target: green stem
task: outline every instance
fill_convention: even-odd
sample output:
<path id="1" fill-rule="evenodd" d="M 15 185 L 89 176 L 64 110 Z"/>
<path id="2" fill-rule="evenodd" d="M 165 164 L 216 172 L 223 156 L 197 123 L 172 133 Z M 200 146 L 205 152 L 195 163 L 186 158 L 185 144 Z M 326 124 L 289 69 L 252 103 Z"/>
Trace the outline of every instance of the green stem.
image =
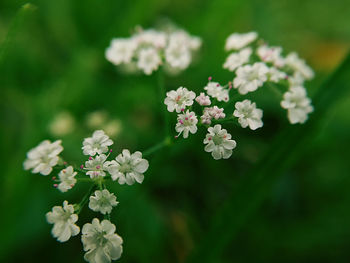
<path id="1" fill-rule="evenodd" d="M 147 157 L 152 154 L 171 144 L 171 140 L 170 137 L 166 137 L 165 139 L 157 144 L 156 144 L 143 152 L 143 157 Z"/>
<path id="2" fill-rule="evenodd" d="M 96 183 L 95 185 L 94 183 L 89 190 L 85 195 L 81 201 L 77 206 L 76 211 L 77 209 L 76 214 L 79 214 L 89 199 L 90 196 L 97 187 Z"/>

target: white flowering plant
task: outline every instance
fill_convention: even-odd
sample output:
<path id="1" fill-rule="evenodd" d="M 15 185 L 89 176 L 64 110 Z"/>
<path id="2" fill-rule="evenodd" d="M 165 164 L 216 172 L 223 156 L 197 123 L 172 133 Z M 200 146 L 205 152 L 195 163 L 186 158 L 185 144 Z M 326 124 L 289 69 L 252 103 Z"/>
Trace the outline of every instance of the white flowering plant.
<path id="1" fill-rule="evenodd" d="M 194 53 L 201 47 L 201 39 L 196 36 L 192 36 L 184 30 L 175 28 L 164 30 L 147 29 L 137 28 L 134 34 L 128 38 L 113 38 L 105 53 L 106 59 L 115 65 L 121 67 L 126 71 L 130 73 L 142 72 L 147 75 L 150 75 L 159 69 L 159 67 L 163 66 L 164 70 L 170 74 L 176 74 L 188 68 L 193 58 Z"/>
<path id="2" fill-rule="evenodd" d="M 115 232 L 115 225 L 111 223 L 110 214 L 115 206 L 119 203 L 114 193 L 110 192 L 106 186 L 106 181 L 111 181 L 115 183 L 131 185 L 136 182 L 141 184 L 144 179 L 144 174 L 147 170 L 149 166 L 148 160 L 144 159 L 141 152 L 130 153 L 126 148 L 113 160 L 109 160 L 112 153 L 110 147 L 114 142 L 101 130 L 97 130 L 91 136 L 83 140 L 82 152 L 87 158 L 86 162 L 79 167 L 69 164 L 60 155 L 63 150 L 60 140 L 53 142 L 46 140 L 28 152 L 27 158 L 24 162 L 24 169 L 33 171 L 31 173 L 39 173 L 45 176 L 53 174 L 54 187 L 63 192 L 67 192 L 80 182 L 87 182 L 91 183 L 91 188 L 79 202 L 70 204 L 65 200 L 62 206 L 54 206 L 51 211 L 46 214 L 48 223 L 53 224 L 52 235 L 60 242 L 66 242 L 72 237 L 77 236 L 80 232 L 80 227 L 77 225 L 80 213 L 88 202 L 88 208 L 95 212 L 102 214 L 104 218 L 101 222 L 97 217 L 92 220 L 92 223 L 85 223 L 82 228 L 81 235 L 82 233 L 81 241 L 86 252 L 84 258 L 89 262 L 101 263 L 119 259 L 123 250 L 122 246 L 123 242 L 122 238 Z M 59 171 L 56 177 L 55 171 Z"/>
<path id="3" fill-rule="evenodd" d="M 91 137 L 83 139 L 82 152 L 87 158 L 84 164 L 78 167 L 64 160 L 60 155 L 63 150 L 61 139 L 54 142 L 46 140 L 28 152 L 23 169 L 46 176 L 58 171 L 53 177 L 55 188 L 62 192 L 66 192 L 82 181 L 91 183 L 91 188 L 79 202 L 70 204 L 66 199 L 61 206 L 55 206 L 46 215 L 48 223 L 53 224 L 52 235 L 60 242 L 65 242 L 80 233 L 86 261 L 93 263 L 111 262 L 120 258 L 123 250 L 123 240 L 116 232 L 116 227 L 111 221 L 110 213 L 119 203 L 115 194 L 105 187 L 107 181 L 122 185 L 131 185 L 144 182 L 144 173 L 149 169 L 149 162 L 144 158 L 164 147 L 169 145 L 179 137 L 186 139 L 197 133 L 200 127 L 206 129 L 207 133 L 203 139 L 204 149 L 216 160 L 230 158 L 238 143 L 223 125 L 232 123 L 242 128 L 248 128 L 253 131 L 263 127 L 263 110 L 258 107 L 256 103 L 244 97 L 248 94 L 260 89 L 272 88 L 280 93 L 281 108 L 287 109 L 289 122 L 293 124 L 305 122 L 313 109 L 304 86 L 304 82 L 313 78 L 314 74 L 311 68 L 294 52 L 283 56 L 282 47 L 270 47 L 253 32 L 243 34 L 234 33 L 227 38 L 225 48 L 230 53 L 222 67 L 233 73 L 232 80 L 223 85 L 209 77 L 208 82 L 198 95 L 184 86 L 166 92 L 162 77 L 158 85 L 162 94 L 161 105 L 164 113 L 165 137 L 160 143 L 143 152 L 137 151 L 132 153 L 126 148 L 113 159 L 111 158 L 113 141 L 103 130 L 96 130 Z M 132 37 L 113 39 L 111 45 L 106 51 L 106 58 L 114 64 L 136 69 L 149 75 L 163 65 L 165 70 L 173 72 L 186 69 L 191 61 L 191 54 L 200 47 L 201 41 L 182 30 L 166 32 L 151 29 L 137 31 Z M 79 215 L 88 202 L 87 207 L 101 216 L 92 219 L 91 223 L 84 223 L 80 232 Z M 177 114 L 175 129 L 177 135 L 171 137 L 169 112 Z"/>
<path id="4" fill-rule="evenodd" d="M 263 126 L 263 110 L 257 107 L 256 103 L 243 97 L 259 89 L 273 89 L 279 93 L 281 101 L 280 106 L 288 111 L 288 119 L 291 124 L 304 123 L 308 118 L 308 114 L 313 111 L 313 107 L 304 87 L 304 82 L 314 77 L 313 70 L 294 52 L 284 56 L 281 47 L 270 47 L 262 39 L 258 39 L 258 35 L 255 31 L 243 34 L 235 33 L 230 35 L 226 41 L 225 50 L 230 52 L 222 67 L 233 73 L 233 79 L 223 86 L 218 82 L 214 82 L 212 76 L 202 92 L 197 97 L 195 92 L 183 87 L 167 92 L 164 102 L 169 112 L 176 111 L 178 115 L 175 129 L 178 134 L 176 138 L 182 134 L 184 138 L 188 138 L 190 133 L 195 134 L 199 126 L 203 126 L 209 131 L 202 143 L 206 144 L 204 151 L 211 152 L 214 159 L 226 159 L 230 157 L 237 141 L 231 139 L 231 135 L 222 127 L 222 123 L 235 123 L 244 128 L 255 130 Z"/>

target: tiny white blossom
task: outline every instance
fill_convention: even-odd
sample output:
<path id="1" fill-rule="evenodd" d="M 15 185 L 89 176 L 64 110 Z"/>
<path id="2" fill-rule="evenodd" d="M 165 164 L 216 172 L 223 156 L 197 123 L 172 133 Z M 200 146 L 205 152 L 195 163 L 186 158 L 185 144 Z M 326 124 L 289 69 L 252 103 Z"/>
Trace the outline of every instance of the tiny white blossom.
<path id="1" fill-rule="evenodd" d="M 89 201 L 89 208 L 94 211 L 96 212 L 100 212 L 103 214 L 107 214 L 111 213 L 113 207 L 117 205 L 118 203 L 116 200 L 116 196 L 112 193 L 111 193 L 106 189 L 105 189 L 101 191 L 100 190 L 96 190 L 93 196 L 90 196 Z"/>
<path id="2" fill-rule="evenodd" d="M 157 70 L 162 61 L 159 55 L 159 54 L 155 48 L 147 48 L 140 50 L 140 51 L 138 55 L 137 67 L 142 70 L 146 75 L 150 75 L 153 71 Z"/>
<path id="3" fill-rule="evenodd" d="M 136 42 L 139 46 L 152 46 L 157 49 L 162 48 L 164 48 L 166 44 L 166 34 L 163 32 L 152 29 L 148 29 L 146 30 L 142 30 L 133 36 Z"/>
<path id="4" fill-rule="evenodd" d="M 269 70 L 268 74 L 267 74 L 270 81 L 278 83 L 276 82 L 279 82 L 281 80 L 286 78 L 287 74 L 285 72 L 281 71 L 274 67 L 270 67 Z"/>
<path id="5" fill-rule="evenodd" d="M 245 100 L 241 102 L 236 102 L 235 106 L 235 110 L 233 114 L 234 116 L 239 118 L 238 120 L 242 127 L 246 128 L 248 125 L 251 130 L 255 130 L 263 126 L 262 118 L 263 112 L 261 109 L 256 109 L 256 104 L 251 102 L 252 101 L 245 99 L 247 100 Z"/>
<path id="6" fill-rule="evenodd" d="M 265 62 L 269 62 L 273 64 L 276 67 L 283 67 L 285 63 L 285 59 L 283 58 L 281 54 L 282 52 L 282 48 L 280 47 L 270 47 L 266 45 L 262 45 L 257 49 L 257 53 L 261 60 Z"/>
<path id="7" fill-rule="evenodd" d="M 187 68 L 189 65 L 191 61 L 191 53 L 188 47 L 179 43 L 175 42 L 171 42 L 167 47 L 165 50 L 165 58 L 167 63 L 173 68 L 182 70 Z"/>
<path id="8" fill-rule="evenodd" d="M 198 37 L 194 37 L 189 35 L 186 31 L 182 30 L 178 30 L 173 32 L 169 35 L 169 42 L 170 44 L 175 42 L 192 50 L 196 50 L 200 48 L 201 44 L 201 39 Z"/>
<path id="9" fill-rule="evenodd" d="M 195 134 L 197 131 L 197 125 L 198 121 L 197 117 L 194 112 L 190 112 L 188 109 L 187 112 L 183 114 L 179 114 L 177 118 L 177 123 L 175 129 L 179 134 L 178 133 L 178 137 L 182 132 L 184 138 L 188 138 L 189 132 L 193 134 Z"/>
<path id="10" fill-rule="evenodd" d="M 308 118 L 308 114 L 312 112 L 313 108 L 311 104 L 311 101 L 307 96 L 305 88 L 301 86 L 297 86 L 299 87 L 293 87 L 283 95 L 283 101 L 281 101 L 281 105 L 283 109 L 284 108 L 288 110 L 288 118 L 291 124 L 301 123 L 305 123 L 305 122 Z"/>
<path id="11" fill-rule="evenodd" d="M 137 43 L 132 39 L 128 38 L 117 38 L 112 40 L 110 45 L 106 50 L 105 55 L 107 60 L 116 65 L 119 65 L 123 63 L 130 63 L 137 47 Z"/>
<path id="12" fill-rule="evenodd" d="M 209 82 L 206 87 L 204 87 L 208 94 L 210 96 L 217 99 L 219 101 L 223 101 L 227 102 L 229 99 L 229 94 L 228 89 L 226 89 L 216 82 Z"/>
<path id="13" fill-rule="evenodd" d="M 107 156 L 104 154 L 100 154 L 102 155 L 97 155 L 93 158 L 94 157 L 89 157 L 89 160 L 85 162 L 85 168 L 83 169 L 87 170 L 86 174 L 90 176 L 91 180 L 92 179 L 99 177 L 103 177 L 106 175 L 105 171 L 107 171 L 108 165 L 109 162 L 106 162 Z"/>
<path id="14" fill-rule="evenodd" d="M 308 66 L 303 59 L 299 58 L 298 54 L 294 52 L 292 52 L 286 57 L 285 61 L 287 66 L 288 66 L 294 70 L 301 73 L 304 78 L 308 80 L 312 79 L 314 77 L 314 73 L 311 67 Z"/>
<path id="15" fill-rule="evenodd" d="M 118 155 L 115 160 L 108 162 L 108 170 L 111 175 L 112 180 L 118 180 L 118 184 L 125 184 L 131 185 L 135 183 L 135 182 L 142 183 L 144 179 L 143 173 L 147 171 L 149 164 L 147 160 L 142 158 L 142 153 L 138 151 L 130 155 L 130 150 L 124 149 L 121 154 Z"/>
<path id="16" fill-rule="evenodd" d="M 215 160 L 222 159 L 227 159 L 232 155 L 232 151 L 236 146 L 236 142 L 233 140 L 231 140 L 231 136 L 227 131 L 226 129 L 222 129 L 220 124 L 218 124 L 213 127 L 209 127 L 208 130 L 208 134 L 207 134 L 205 139 L 204 139 L 203 143 L 206 144 L 205 148 L 204 148 L 206 152 L 211 152 L 212 156 Z"/>
<path id="17" fill-rule="evenodd" d="M 46 141 L 41 142 L 38 146 L 30 150 L 27 154 L 27 158 L 23 164 L 25 170 L 33 169 L 31 173 L 39 173 L 43 175 L 47 175 L 51 173 L 53 167 L 57 164 L 59 159 L 58 155 L 64 150 L 61 144 L 61 140 L 58 140 L 52 143 L 48 140 L 44 140 Z"/>
<path id="18" fill-rule="evenodd" d="M 290 87 L 299 86 L 303 86 L 305 80 L 303 76 L 300 72 L 296 71 L 297 72 L 294 72 L 293 76 L 289 76 L 288 79 L 288 81 L 290 85 Z"/>
<path id="19" fill-rule="evenodd" d="M 67 201 L 63 201 L 63 207 L 59 206 L 53 207 L 51 211 L 46 214 L 46 218 L 49 224 L 54 224 L 52 230 L 52 234 L 58 241 L 63 242 L 69 240 L 71 236 L 76 236 L 80 232 L 80 228 L 75 224 L 78 219 L 78 215 L 74 213 L 74 209 L 73 205 L 69 205 Z"/>
<path id="20" fill-rule="evenodd" d="M 199 105 L 204 106 L 209 106 L 211 103 L 210 97 L 206 95 L 204 94 L 206 93 L 201 92 L 199 96 L 197 96 L 195 100 L 196 100 Z"/>
<path id="21" fill-rule="evenodd" d="M 226 41 L 225 48 L 227 51 L 232 50 L 238 50 L 246 46 L 252 42 L 255 41 L 258 36 L 256 32 L 251 32 L 247 33 L 238 34 L 240 33 L 234 33 L 229 36 Z"/>
<path id="22" fill-rule="evenodd" d="M 252 49 L 250 48 L 246 48 L 236 53 L 231 53 L 227 58 L 224 64 L 223 63 L 223 68 L 227 69 L 232 72 L 238 68 L 239 67 L 248 62 L 251 54 L 252 54 Z"/>
<path id="23" fill-rule="evenodd" d="M 220 119 L 225 118 L 226 114 L 225 116 L 224 109 L 222 108 L 220 108 L 216 106 L 212 107 L 208 107 L 204 108 L 203 113 L 203 114 L 201 117 L 201 122 L 204 124 L 211 124 L 212 117 L 213 118 L 217 120 Z"/>
<path id="24" fill-rule="evenodd" d="M 99 154 L 106 153 L 108 150 L 108 146 L 112 145 L 113 141 L 101 130 L 98 130 L 93 133 L 92 137 L 86 138 L 84 140 L 82 150 L 83 148 L 83 153 L 86 155 L 94 156 L 95 154 Z"/>
<path id="25" fill-rule="evenodd" d="M 113 224 L 108 220 L 104 220 L 100 223 L 99 219 L 94 218 L 91 224 L 87 223 L 83 226 L 82 231 L 82 236 L 81 238 L 85 252 L 84 259 L 91 263 L 109 263 L 113 260 L 116 260 L 120 258 L 123 250 L 122 245 L 123 241 L 121 237 L 117 234 L 115 232 L 116 229 L 114 224 Z"/>
<path id="26" fill-rule="evenodd" d="M 66 192 L 72 188 L 75 184 L 77 180 L 76 181 L 75 177 L 77 173 L 78 172 L 74 172 L 74 170 L 72 166 L 68 166 L 68 167 L 60 171 L 58 175 L 60 182 L 57 188 L 62 192 Z"/>
<path id="27" fill-rule="evenodd" d="M 243 95 L 253 91 L 257 90 L 257 88 L 262 86 L 263 84 L 267 79 L 267 74 L 269 71 L 268 67 L 263 63 L 259 62 L 258 62 L 251 65 L 246 65 L 241 67 L 237 69 L 236 74 L 237 75 L 234 79 L 234 88 L 238 89 L 239 93 Z"/>
<path id="28" fill-rule="evenodd" d="M 196 95 L 193 91 L 189 91 L 187 88 L 183 87 L 179 87 L 176 91 L 174 90 L 167 92 L 166 95 L 167 96 L 163 102 L 167 105 L 167 109 L 169 112 L 173 112 L 174 110 L 178 113 L 185 109 L 187 106 L 191 106 Z"/>

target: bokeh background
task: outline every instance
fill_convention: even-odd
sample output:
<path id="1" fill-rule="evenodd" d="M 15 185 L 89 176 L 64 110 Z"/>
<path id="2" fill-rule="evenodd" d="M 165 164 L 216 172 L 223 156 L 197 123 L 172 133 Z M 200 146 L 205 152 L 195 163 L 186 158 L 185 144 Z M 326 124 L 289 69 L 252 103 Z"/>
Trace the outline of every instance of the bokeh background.
<path id="1" fill-rule="evenodd" d="M 37 0 L 16 19 L 17 12 L 26 1 L 0 0 L 0 41 L 9 40 L 0 57 L 1 170 L 0 181 L 0 262 L 84 262 L 81 242 L 77 237 L 64 244 L 57 243 L 50 235 L 51 226 L 45 222 L 45 213 L 63 201 L 78 202 L 89 186 L 82 183 L 64 195 L 53 188 L 50 178 L 23 171 L 22 165 L 26 152 L 44 139 L 62 138 L 65 158 L 79 164 L 85 160 L 80 150 L 82 139 L 91 133 L 94 125 L 106 125 L 113 122 L 109 128 L 115 143 L 113 149 L 115 153 L 124 148 L 143 151 L 159 141 L 164 128 L 155 76 L 125 76 L 104 59 L 104 51 L 113 37 L 128 36 L 135 26 L 151 27 L 166 18 L 203 39 L 203 45 L 198 58 L 189 69 L 177 76 L 166 77 L 166 88 L 170 90 L 182 85 L 199 92 L 210 75 L 223 83 L 231 79 L 230 73 L 221 68 L 227 54 L 223 50 L 225 38 L 231 33 L 255 30 L 272 45 L 282 45 L 286 51 L 296 50 L 316 71 L 316 79 L 307 84 L 310 95 L 319 94 L 322 84 L 344 59 L 350 44 L 350 2 L 346 0 L 253 0 L 247 1 L 231 0 L 143 0 L 123 1 L 115 0 L 55 1 Z M 202 148 L 203 131 L 150 157 L 150 167 L 142 185 L 122 186 L 111 184 L 107 186 L 116 193 L 120 204 L 112 214 L 112 219 L 124 241 L 124 252 L 120 262 L 309 262 L 350 262 L 350 161 L 350 75 L 343 73 L 341 80 L 332 80 L 321 91 L 334 90 L 322 99 L 306 127 L 291 127 L 286 118 L 286 112 L 279 107 L 279 100 L 270 92 L 257 92 L 254 99 L 264 111 L 264 128 L 254 132 L 225 125 L 239 144 L 232 157 L 225 161 L 215 161 Z M 57 119 L 73 130 L 64 135 L 52 122 Z M 94 214 L 86 209 L 80 217 L 80 224 L 90 221 Z M 93 115 L 97 123 L 89 124 Z"/>

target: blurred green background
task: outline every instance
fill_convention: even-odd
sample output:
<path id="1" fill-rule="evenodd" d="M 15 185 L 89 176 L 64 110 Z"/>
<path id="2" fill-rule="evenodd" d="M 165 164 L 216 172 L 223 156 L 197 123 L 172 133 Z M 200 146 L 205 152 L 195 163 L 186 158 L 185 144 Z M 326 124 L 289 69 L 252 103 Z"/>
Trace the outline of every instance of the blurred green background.
<path id="1" fill-rule="evenodd" d="M 316 71 L 316 77 L 307 87 L 311 95 L 316 94 L 321 84 L 344 58 L 350 43 L 350 2 L 346 0 L 290 0 L 282 1 L 194 0 L 72 1 L 68 0 L 50 1 L 40 0 L 30 2 L 36 7 L 22 10 L 20 19 L 14 18 L 25 1 L 0 0 L 0 41 L 9 40 L 0 55 L 1 172 L 0 177 L 0 262 L 84 262 L 81 242 L 77 237 L 64 244 L 57 243 L 50 235 L 51 226 L 45 222 L 45 213 L 65 200 L 77 203 L 89 186 L 81 183 L 64 195 L 53 188 L 50 178 L 23 171 L 22 165 L 26 152 L 43 140 L 63 138 L 64 158 L 79 164 L 85 160 L 80 150 L 82 139 L 92 133 L 85 121 L 91 112 L 102 110 L 118 122 L 117 134 L 114 138 L 114 154 L 125 148 L 142 151 L 160 141 L 163 128 L 162 116 L 155 76 L 125 76 L 104 59 L 104 51 L 113 37 L 128 36 L 135 25 L 152 28 L 161 18 L 168 18 L 192 34 L 202 37 L 203 45 L 198 58 L 189 69 L 177 76 L 166 78 L 166 88 L 170 90 L 182 85 L 199 92 L 204 86 L 209 75 L 222 82 L 230 80 L 231 74 L 221 68 L 227 54 L 223 50 L 225 38 L 231 33 L 255 30 L 272 45 L 282 45 L 286 51 L 296 50 Z M 256 132 L 225 125 L 239 145 L 229 160 L 214 161 L 203 149 L 204 131 L 153 155 L 143 184 L 130 186 L 108 185 L 116 194 L 120 203 L 112 214 L 112 220 L 124 241 L 124 252 L 120 262 L 290 262 L 350 262 L 350 161 L 350 75 L 343 74 L 341 81 L 333 82 L 333 95 L 325 95 L 306 127 L 291 127 L 273 92 L 257 92 L 254 99 L 264 111 L 264 127 Z M 75 131 L 63 137 L 50 133 L 50 124 L 61 112 L 68 112 L 75 120 Z M 91 220 L 96 214 L 85 210 L 80 217 L 80 225 Z M 276 148 L 276 153 L 270 163 L 258 160 L 268 160 Z M 285 145 L 285 151 L 279 151 L 280 141 Z M 263 179 L 254 177 L 254 173 L 266 175 Z M 303 141 L 295 151 L 293 144 Z"/>

